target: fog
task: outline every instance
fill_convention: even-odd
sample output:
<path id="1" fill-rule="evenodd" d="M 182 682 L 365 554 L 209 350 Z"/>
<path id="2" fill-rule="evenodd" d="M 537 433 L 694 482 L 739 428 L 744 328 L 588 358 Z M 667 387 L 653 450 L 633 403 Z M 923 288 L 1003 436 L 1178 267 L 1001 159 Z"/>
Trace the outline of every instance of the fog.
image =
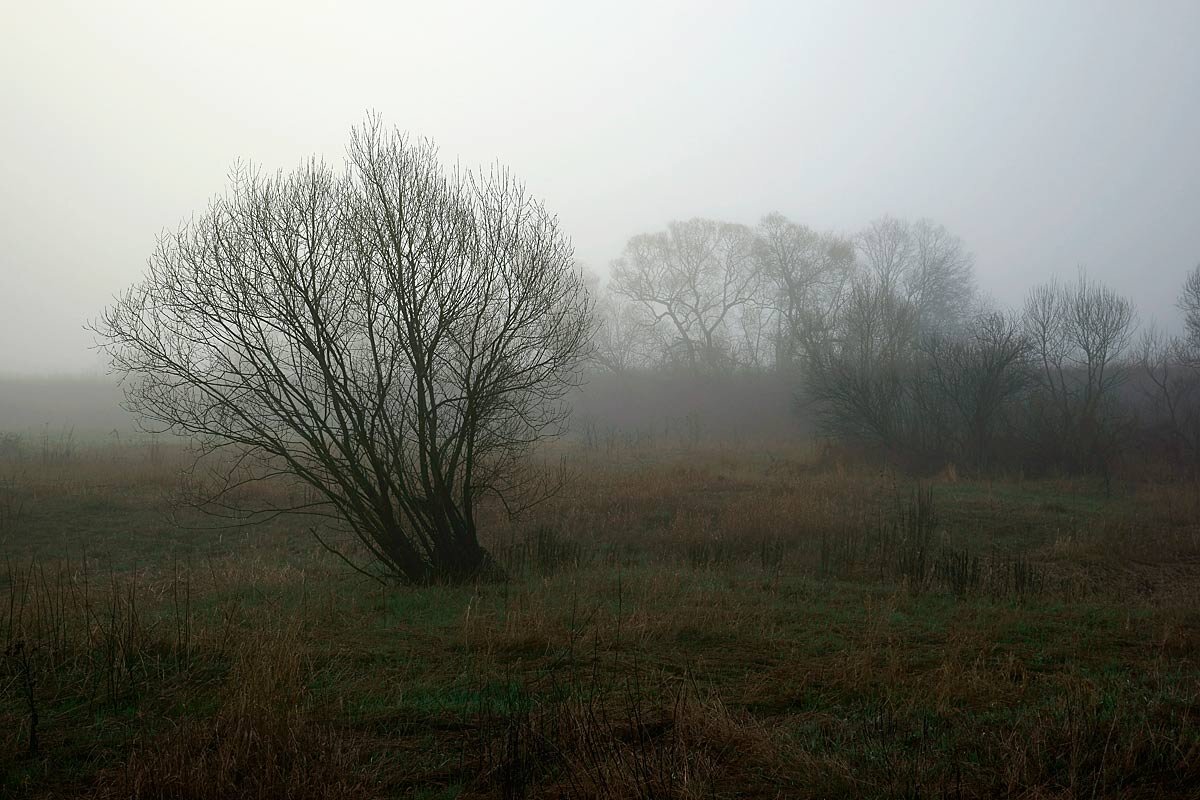
<path id="1" fill-rule="evenodd" d="M 436 140 L 447 161 L 507 164 L 560 218 L 580 261 L 602 273 L 632 234 L 661 229 L 669 220 L 705 216 L 752 224 L 772 210 L 819 230 L 851 233 L 882 214 L 932 218 L 960 237 L 974 255 L 981 290 L 1010 306 L 1047 274 L 1073 276 L 1079 265 L 1135 302 L 1143 317 L 1174 325 L 1177 288 L 1200 257 L 1200 52 L 1194 47 L 1200 12 L 1197 3 L 759 3 L 749 7 L 692 2 L 645 4 L 255 4 L 22 4 L 9 10 L 0 41 L 0 96 L 7 124 L 0 126 L 0 303 L 0 373 L 89 373 L 103 368 L 83 325 L 140 275 L 158 234 L 203 209 L 239 158 L 274 171 L 314 153 L 339 162 L 349 128 L 370 108 L 404 130 Z"/>
<path id="2" fill-rule="evenodd" d="M 788 2 L 12 2 L 0 17 L 0 778 L 6 797 L 605 798 L 1196 797 L 1200 765 L 1200 0 L 804 0 Z"/>

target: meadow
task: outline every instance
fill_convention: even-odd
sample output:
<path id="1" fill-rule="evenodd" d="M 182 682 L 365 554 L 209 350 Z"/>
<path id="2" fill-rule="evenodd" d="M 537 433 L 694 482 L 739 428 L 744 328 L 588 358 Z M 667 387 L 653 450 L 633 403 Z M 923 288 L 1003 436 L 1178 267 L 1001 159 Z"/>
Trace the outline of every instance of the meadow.
<path id="1" fill-rule="evenodd" d="M 204 530 L 207 520 L 178 511 L 172 500 L 185 453 L 166 442 L 9 437 L 0 443 L 0 791 L 6 797 L 179 798 L 734 798 L 1199 797 L 1200 789 L 1200 483 L 1129 467 L 1114 481 L 1061 477 L 971 479 L 949 468 L 917 478 L 866 457 L 806 441 L 623 437 L 613 433 L 561 445 L 568 479 L 558 496 L 514 523 L 492 508 L 483 529 L 509 579 L 466 586 L 380 587 L 325 552 L 301 521 L 283 519 L 248 529 Z"/>

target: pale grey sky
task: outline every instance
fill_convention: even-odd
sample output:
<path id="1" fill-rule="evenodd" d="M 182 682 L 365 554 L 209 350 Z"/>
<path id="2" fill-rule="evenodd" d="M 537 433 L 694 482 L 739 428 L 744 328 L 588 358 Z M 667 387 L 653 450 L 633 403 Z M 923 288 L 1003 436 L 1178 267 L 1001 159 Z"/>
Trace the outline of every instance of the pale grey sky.
<path id="1" fill-rule="evenodd" d="M 1072 277 L 1080 264 L 1137 301 L 1144 318 L 1172 319 L 1176 289 L 1200 257 L 1200 2 L 963 2 L 253 3 L 11 3 L 0 28 L 0 372 L 71 372 L 98 368 L 82 324 L 141 274 L 157 233 L 202 208 L 237 158 L 286 169 L 314 151 L 339 162 L 349 128 L 374 108 L 390 123 L 438 142 L 447 160 L 506 163 L 560 217 L 583 262 L 603 269 L 630 235 L 698 214 L 751 223 L 772 209 L 815 227 L 852 231 L 880 214 L 933 217 L 964 239 L 976 257 L 981 286 L 1002 302 L 1017 303 L 1029 286 L 1051 274 Z"/>

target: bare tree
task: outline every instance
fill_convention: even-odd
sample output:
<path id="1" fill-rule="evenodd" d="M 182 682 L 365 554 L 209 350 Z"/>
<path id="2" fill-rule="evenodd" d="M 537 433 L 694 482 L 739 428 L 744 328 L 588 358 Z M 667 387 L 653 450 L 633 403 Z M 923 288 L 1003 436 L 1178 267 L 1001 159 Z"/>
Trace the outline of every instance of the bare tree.
<path id="1" fill-rule="evenodd" d="M 856 266 L 854 246 L 850 241 L 832 234 L 822 234 L 790 221 L 781 214 L 773 213 L 763 218 L 757 229 L 757 253 L 763 277 L 771 283 L 776 323 L 776 367 L 786 368 L 793 364 L 803 343 L 820 339 L 829 329 L 846 296 Z"/>
<path id="2" fill-rule="evenodd" d="M 656 351 L 661 350 L 654 331 L 655 321 L 644 307 L 632 303 L 607 288 L 602 289 L 598 285 L 593 295 L 596 299 L 594 311 L 596 329 L 593 338 L 592 360 L 601 369 L 617 374 L 627 373 L 639 368 L 650 366 L 654 363 Z"/>
<path id="3" fill-rule="evenodd" d="M 1039 406 L 1033 410 L 1042 424 L 1036 435 L 1057 440 L 1060 455 L 1080 466 L 1107 467 L 1119 428 L 1116 389 L 1130 374 L 1124 361 L 1137 323 L 1133 305 L 1105 286 L 1090 280 L 1082 273 L 1072 286 L 1054 282 L 1035 288 L 1025 300 L 1024 326 L 1032 351 L 1040 393 Z"/>
<path id="4" fill-rule="evenodd" d="M 1187 464 L 1194 468 L 1200 465 L 1200 364 L 1196 360 L 1193 349 L 1186 340 L 1176 337 L 1169 337 L 1156 328 L 1152 328 L 1143 335 L 1138 347 L 1138 362 L 1143 379 L 1142 385 L 1144 394 L 1149 402 L 1149 417 L 1145 422 L 1147 433 L 1169 452 L 1176 462 Z"/>
<path id="5" fill-rule="evenodd" d="M 1153 444 L 1163 448 L 1178 462 L 1200 468 L 1200 264 L 1187 275 L 1177 301 L 1178 308 L 1183 312 L 1185 329 L 1182 336 L 1170 336 L 1153 326 L 1142 337 L 1136 350 L 1143 396 L 1147 403 L 1144 409 L 1143 432 Z"/>
<path id="6" fill-rule="evenodd" d="M 857 235 L 856 242 L 866 269 L 873 274 L 880 285 L 888 291 L 899 293 L 911 268 L 913 246 L 909 223 L 889 216 L 885 216 L 873 221 Z"/>
<path id="7" fill-rule="evenodd" d="M 743 307 L 755 301 L 759 279 L 754 257 L 754 237 L 746 226 L 698 218 L 682 222 L 672 222 L 665 232 L 638 235 L 629 240 L 622 257 L 613 264 L 613 291 L 644 307 L 659 325 L 666 326 L 674 342 L 676 359 L 694 370 L 713 371 L 731 366 L 733 358 L 730 341 L 729 325 Z"/>
<path id="8" fill-rule="evenodd" d="M 145 278 L 116 301 L 95 325 L 115 369 L 124 374 L 127 401 L 148 423 L 195 438 L 203 463 L 224 465 L 207 509 L 251 522 L 287 512 L 314 515 L 358 538 L 387 576 L 413 582 L 467 579 L 493 566 L 477 535 L 476 514 L 481 497 L 496 496 L 513 512 L 539 496 L 538 473 L 523 469 L 524 458 L 538 438 L 561 431 L 567 412 L 561 401 L 576 378 L 591 328 L 589 302 L 569 244 L 550 215 L 506 171 L 446 173 L 429 141 L 412 142 L 372 117 L 352 134 L 343 172 L 312 160 L 291 173 L 266 176 L 245 169 L 236 173 L 230 191 L 175 233 L 161 237 Z M 303 499 L 244 508 L 242 486 L 268 478 L 291 479 Z"/>
<path id="9" fill-rule="evenodd" d="M 1200 351 L 1200 263 L 1188 275 L 1178 300 L 1178 307 L 1183 311 L 1187 342 L 1191 349 Z"/>
<path id="10" fill-rule="evenodd" d="M 926 219 L 911 222 L 885 217 L 873 222 L 857 236 L 857 243 L 866 269 L 874 274 L 881 286 L 902 296 L 918 310 L 923 330 L 946 331 L 955 329 L 968 320 L 976 293 L 973 260 L 962 241 L 943 227 Z"/>
<path id="11" fill-rule="evenodd" d="M 977 317 L 966 333 L 955 336 L 934 333 L 924 341 L 922 348 L 927 360 L 928 375 L 936 392 L 952 413 L 954 424 L 948 426 L 948 436 L 958 438 L 957 450 L 980 468 L 987 468 L 994 457 L 994 444 L 997 426 L 1005 412 L 1028 385 L 1029 377 L 1026 360 L 1030 349 L 1018 319 L 999 312 L 985 312 Z"/>
<path id="12" fill-rule="evenodd" d="M 765 372 L 774 364 L 778 349 L 779 332 L 776 311 L 768 299 L 757 294 L 753 299 L 739 307 L 729 328 L 729 339 L 734 365 L 744 370 L 755 372 Z"/>
<path id="13" fill-rule="evenodd" d="M 834 433 L 891 448 L 907 446 L 906 433 L 912 407 L 913 391 L 916 387 L 914 356 L 918 333 L 918 310 L 908 301 L 898 295 L 873 275 L 863 275 L 853 282 L 844 306 L 826 334 L 805 343 L 805 391 L 824 417 L 828 428 Z"/>

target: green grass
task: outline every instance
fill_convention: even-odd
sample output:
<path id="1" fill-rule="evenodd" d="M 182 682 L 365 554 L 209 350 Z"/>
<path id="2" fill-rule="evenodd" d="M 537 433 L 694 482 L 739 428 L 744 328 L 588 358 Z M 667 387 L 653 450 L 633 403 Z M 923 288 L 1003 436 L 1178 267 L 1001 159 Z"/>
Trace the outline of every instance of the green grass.
<path id="1" fill-rule="evenodd" d="M 0 630 L 6 648 L 0 672 L 0 794 L 17 797 L 375 796 L 380 797 L 1188 797 L 1200 780 L 1200 518 L 1182 517 L 1192 490 L 1181 485 L 1167 518 L 1162 495 L 1125 482 L 1111 498 L 1087 481 L 939 482 L 932 487 L 937 516 L 926 572 L 916 581 L 898 568 L 899 544 L 885 532 L 916 482 L 782 466 L 726 452 L 718 456 L 642 454 L 640 468 L 589 462 L 559 500 L 513 527 L 496 515 L 487 530 L 495 543 L 527 541 L 546 551 L 510 564 L 510 581 L 458 587 L 382 588 L 352 573 L 288 522 L 221 534 L 182 529 L 167 522 L 169 479 L 136 457 L 2 470 L 26 510 L 0 530 Z M 931 565 L 949 549 L 980 560 L 980 577 L 954 584 Z M 30 755 L 27 680 L 32 678 L 40 748 Z M 1014 584 L 1014 568 L 1033 570 L 1037 581 Z"/>

